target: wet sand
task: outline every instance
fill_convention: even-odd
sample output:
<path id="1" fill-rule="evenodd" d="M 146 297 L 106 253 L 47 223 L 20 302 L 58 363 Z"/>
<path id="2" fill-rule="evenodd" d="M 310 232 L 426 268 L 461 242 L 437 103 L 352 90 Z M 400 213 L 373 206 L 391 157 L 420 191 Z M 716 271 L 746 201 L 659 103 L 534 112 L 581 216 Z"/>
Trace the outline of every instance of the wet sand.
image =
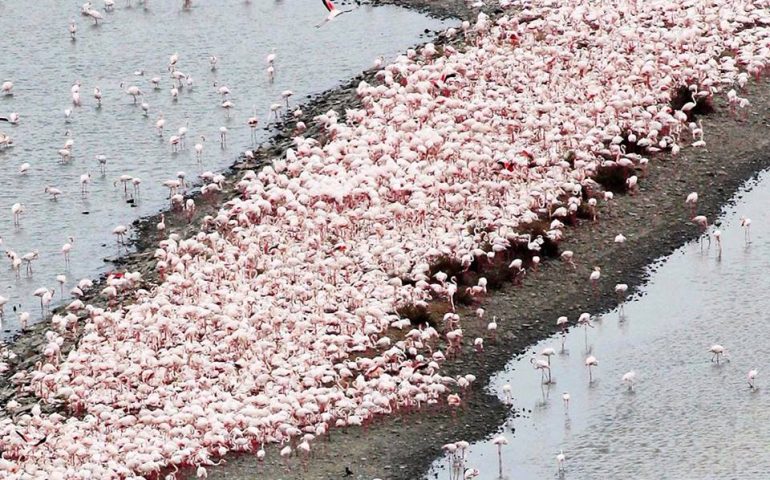
<path id="1" fill-rule="evenodd" d="M 314 442 L 312 456 L 306 460 L 292 456 L 289 469 L 281 460 L 276 447 L 268 448 L 266 463 L 261 466 L 254 455 L 232 455 L 225 457 L 226 466 L 209 468 L 209 478 L 246 479 L 256 478 L 309 479 L 345 478 L 346 466 L 354 473 L 346 478 L 415 480 L 425 473 L 445 442 L 482 439 L 495 431 L 505 418 L 509 409 L 483 390 L 491 374 L 503 368 L 512 355 L 524 352 L 530 345 L 554 333 L 556 317 L 567 314 L 573 323 L 582 311 L 597 313 L 616 306 L 615 283 L 628 283 L 632 291 L 644 282 L 645 267 L 699 234 L 690 221 L 684 198 L 691 191 L 700 192 L 698 212 L 712 218 L 743 182 L 770 165 L 766 119 L 770 116 L 770 82 L 750 86 L 746 95 L 751 102 L 745 122 L 729 116 L 722 97 L 715 100 L 716 113 L 703 118 L 706 149 L 684 148 L 678 157 L 654 155 L 646 173 L 640 172 L 640 187 L 636 195 L 617 195 L 610 213 L 602 206 L 597 223 L 582 219 L 577 227 L 568 229 L 559 247 L 575 251 L 576 271 L 556 259 L 544 262 L 539 272 L 528 274 L 521 286 L 508 285 L 479 302 L 488 316 L 497 315 L 499 328 L 496 341 L 487 340 L 484 353 L 474 353 L 471 343 L 476 336 L 487 337 L 486 322 L 473 321 L 475 306 L 460 311 L 466 341 L 463 354 L 444 363 L 442 375 L 475 374 L 478 380 L 464 396 L 464 406 L 454 413 L 444 406 L 382 418 L 367 427 L 331 431 L 330 441 Z M 224 192 L 214 198 L 196 200 L 199 207 L 194 221 L 188 224 L 180 212 L 166 214 L 167 232 L 177 232 L 182 236 L 199 230 L 201 217 L 215 212 L 231 195 L 242 170 L 258 168 L 290 146 L 293 124 L 288 124 L 250 162 L 242 159 L 232 167 Z M 115 270 L 140 270 L 149 284 L 158 280 L 153 268 L 152 254 L 158 240 L 154 227 L 160 215 L 137 221 L 134 243 L 137 252 L 115 260 Z M 38 361 L 46 326 L 38 326 L 17 340 L 13 348 L 20 358 L 0 380 L 0 405 L 16 396 L 7 379 L 20 368 L 28 368 Z M 355 88 L 361 80 L 374 82 L 372 71 L 352 79 L 348 84 L 319 96 L 303 107 L 308 118 L 331 109 L 356 108 Z M 447 1 L 438 6 L 427 0 L 404 1 L 388 0 L 381 2 L 432 10 L 436 17 L 468 12 L 464 2 Z M 593 294 L 587 278 L 594 265 L 603 267 L 599 296 Z M 615 244 L 613 238 L 620 232 L 628 238 L 624 245 Z M 29 409 L 34 398 L 14 398 Z M 106 305 L 105 298 L 92 297 L 88 300 L 96 305 Z M 308 137 L 319 133 L 312 122 L 308 122 Z M 193 470 L 182 472 L 194 479 Z"/>

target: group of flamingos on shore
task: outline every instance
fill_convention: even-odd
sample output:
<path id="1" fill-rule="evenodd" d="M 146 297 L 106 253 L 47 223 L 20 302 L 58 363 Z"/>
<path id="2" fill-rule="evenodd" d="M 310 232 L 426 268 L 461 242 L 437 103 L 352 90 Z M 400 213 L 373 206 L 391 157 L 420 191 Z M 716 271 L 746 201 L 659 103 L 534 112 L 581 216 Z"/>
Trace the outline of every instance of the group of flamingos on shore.
<path id="1" fill-rule="evenodd" d="M 72 303 L 64 316 L 55 316 L 42 363 L 29 372 L 16 372 L 12 380 L 46 404 L 55 403 L 78 415 L 20 411 L 18 403 L 5 406 L 11 416 L 0 420 L 0 471 L 3 478 L 175 478 L 172 466 L 193 465 L 201 478 L 214 459 L 232 451 L 254 452 L 261 461 L 271 443 L 287 462 L 294 456 L 307 459 L 315 444 L 335 428 L 367 424 L 376 416 L 438 404 L 458 408 L 475 375 L 442 376 L 442 363 L 468 346 L 453 302 L 458 286 L 443 272 L 428 276 L 433 260 L 449 256 L 469 266 L 522 243 L 537 254 L 543 242 L 517 234 L 524 223 L 547 219 L 549 239 L 560 240 L 567 218 L 581 206 L 583 189 L 591 190 L 591 206 L 612 201 L 590 180 L 600 166 L 627 165 L 643 172 L 647 155 L 663 151 L 677 152 L 695 127 L 686 110 L 669 107 L 673 91 L 685 84 L 696 104 L 727 88 L 731 108 L 746 104 L 738 96 L 747 74 L 760 76 L 769 62 L 770 13 L 759 1 L 599 2 L 573 0 L 535 6 L 494 20 L 484 15 L 444 34 L 464 37 L 468 47 L 424 45 L 378 70 L 376 85 L 362 82 L 357 89 L 363 108 L 346 110 L 344 123 L 333 110 L 313 119 L 322 125 L 327 143 L 297 135 L 294 147 L 259 172 L 246 171 L 237 186 L 241 195 L 227 202 L 218 214 L 203 218 L 203 230 L 187 239 L 171 233 L 154 253 L 163 281 L 150 291 L 134 289 L 136 274 L 128 274 L 107 293 L 112 304 L 105 308 Z M 452 305 L 441 328 L 415 327 L 395 312 L 401 304 L 424 304 L 437 296 Z M 83 333 L 77 348 L 62 356 L 61 345 L 76 329 Z M 505 319 L 489 320 L 488 336 L 507 327 Z M 561 255 L 568 269 L 580 261 L 566 251 Z M 602 287 L 600 268 L 589 277 L 597 290 Z M 458 476 L 471 479 L 479 471 L 462 467 Z M 484 295 L 487 283 L 480 281 L 474 293 Z M 633 194 L 638 179 L 633 175 L 627 185 Z M 589 356 L 585 364 L 592 369 L 599 361 Z M 628 144 L 645 154 L 625 153 Z"/>

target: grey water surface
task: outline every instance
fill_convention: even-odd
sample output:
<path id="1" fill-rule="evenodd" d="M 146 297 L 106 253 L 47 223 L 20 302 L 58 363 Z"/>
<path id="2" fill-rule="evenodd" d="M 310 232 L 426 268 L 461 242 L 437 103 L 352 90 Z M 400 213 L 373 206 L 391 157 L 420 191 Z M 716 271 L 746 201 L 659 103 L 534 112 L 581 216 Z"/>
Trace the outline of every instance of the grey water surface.
<path id="1" fill-rule="evenodd" d="M 15 84 L 12 96 L 0 96 L 0 118 L 17 111 L 22 119 L 16 127 L 0 121 L 0 131 L 12 136 L 16 146 L 0 151 L 0 247 L 23 255 L 37 249 L 40 257 L 32 263 L 33 274 L 16 277 L 6 258 L 0 257 L 0 295 L 9 298 L 2 327 L 6 335 L 19 329 L 16 311 L 27 310 L 38 320 L 41 316 L 39 300 L 30 294 L 39 287 L 57 288 L 54 303 L 62 301 L 56 275 L 65 274 L 64 299 L 77 280 L 111 269 L 103 260 L 124 252 L 117 244 L 112 229 L 167 207 L 169 191 L 161 182 L 176 179 L 179 171 L 195 182 L 203 171 L 219 171 L 232 164 L 241 152 L 255 146 L 247 119 L 256 114 L 260 122 L 256 143 L 268 139 L 269 105 L 283 102 L 281 91 L 292 89 L 291 111 L 309 95 L 328 90 L 371 66 L 378 55 L 390 58 L 413 45 L 431 40 L 425 29 L 440 30 L 445 23 L 398 7 L 361 7 L 318 29 L 314 26 L 326 17 L 326 11 L 318 0 L 194 0 L 192 9 L 182 9 L 182 0 L 147 0 L 145 9 L 138 1 L 117 0 L 114 12 L 104 12 L 102 0 L 92 2 L 106 18 L 97 25 L 80 13 L 81 0 L 1 0 L 0 5 L 0 83 L 9 80 Z M 171 54 L 180 56 L 176 68 L 192 78 L 192 88 L 182 87 L 175 102 L 171 96 L 172 81 L 167 67 Z M 188 127 L 186 147 L 174 154 L 168 140 L 181 127 Z M 58 153 L 68 138 L 74 140 L 71 162 L 61 165 Z M 234 107 L 229 116 L 221 106 L 220 86 L 228 86 Z M 11 206 L 18 201 L 26 205 L 19 229 L 14 227 Z M 118 179 L 122 174 L 141 179 L 138 194 L 129 183 L 126 194 Z M 71 235 L 75 239 L 69 269 L 65 265 L 61 249 Z M 73 107 L 70 89 L 79 80 L 82 107 Z M 274 82 L 268 80 L 266 56 L 276 53 Z M 87 195 L 81 195 L 80 176 L 90 172 L 92 181 Z M 137 104 L 123 90 L 137 85 L 144 94 Z M 165 134 L 160 138 L 154 126 L 161 112 L 166 120 Z M 64 192 L 55 202 L 43 190 L 49 185 Z M 103 93 L 102 107 L 98 109 L 92 92 L 97 85 Z M 206 137 L 200 163 L 192 146 Z M 77 23 L 76 40 L 71 41 L 68 29 L 71 18 Z M 226 148 L 220 146 L 220 130 L 224 125 L 228 130 Z M 96 155 L 106 155 L 106 171 L 102 175 Z M 19 175 L 18 169 L 24 163 L 31 164 L 27 175 Z M 153 89 L 151 77 L 161 77 L 160 90 Z M 151 106 L 146 118 L 140 106 L 142 99 Z M 210 68 L 209 56 L 219 58 L 216 71 Z M 67 122 L 64 109 L 74 110 Z"/>
<path id="2" fill-rule="evenodd" d="M 512 386 L 512 408 L 525 411 L 522 418 L 510 418 L 500 431 L 510 442 L 502 448 L 502 477 L 498 468 L 497 448 L 490 440 L 471 445 L 466 466 L 480 469 L 479 480 L 502 479 L 755 479 L 768 478 L 770 467 L 770 302 L 770 261 L 770 215 L 766 207 L 770 192 L 770 174 L 764 172 L 737 195 L 735 205 L 726 208 L 722 218 L 722 253 L 720 258 L 714 244 L 691 242 L 652 268 L 649 283 L 620 309 L 594 318 L 594 329 L 573 328 L 563 340 L 560 334 L 541 342 L 528 353 L 512 360 L 506 368 L 492 379 L 490 389 L 503 399 L 505 384 Z M 550 346 L 558 352 L 551 360 L 553 385 L 541 385 L 541 374 L 529 363 L 533 355 Z M 446 457 L 435 461 L 428 478 L 450 479 Z M 709 347 L 718 343 L 728 349 L 729 362 L 713 362 Z M 751 218 L 751 244 L 745 244 L 740 216 Z M 637 382 L 631 392 L 620 380 L 627 371 L 635 371 Z M 759 371 L 755 391 L 748 387 L 747 372 L 754 367 Z M 590 354 L 598 359 L 591 384 L 585 358 Z M 562 449 L 566 458 L 564 473 L 558 474 L 556 457 Z M 571 396 L 568 409 L 561 398 L 565 391 Z"/>

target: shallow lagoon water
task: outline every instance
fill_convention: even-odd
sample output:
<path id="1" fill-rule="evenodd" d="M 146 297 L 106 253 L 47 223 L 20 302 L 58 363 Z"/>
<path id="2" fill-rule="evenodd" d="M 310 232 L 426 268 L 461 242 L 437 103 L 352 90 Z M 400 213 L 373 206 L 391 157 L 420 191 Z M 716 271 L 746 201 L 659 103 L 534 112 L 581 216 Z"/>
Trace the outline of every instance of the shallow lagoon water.
<path id="1" fill-rule="evenodd" d="M 770 330 L 766 313 L 770 307 L 768 265 L 770 254 L 770 215 L 765 207 L 770 194 L 770 174 L 764 172 L 737 195 L 735 205 L 726 208 L 722 217 L 722 254 L 720 259 L 714 244 L 691 242 L 652 267 L 648 284 L 620 309 L 595 318 L 591 329 L 573 327 L 562 343 L 561 334 L 544 341 L 513 361 L 492 379 L 489 389 L 504 400 L 503 385 L 512 385 L 512 407 L 524 415 L 509 419 L 501 430 L 510 443 L 502 448 L 502 477 L 498 470 L 497 448 L 490 440 L 471 445 L 466 466 L 480 469 L 479 479 L 592 479 L 615 478 L 661 479 L 765 478 L 770 468 Z M 552 359 L 553 385 L 540 385 L 540 373 L 531 366 L 530 359 L 548 345 L 558 352 Z M 428 478 L 450 479 L 446 457 L 435 462 Z M 713 363 L 709 347 L 719 343 L 728 349 L 729 362 Z M 746 246 L 740 216 L 752 218 L 752 243 Z M 593 372 L 594 382 L 589 384 L 589 372 L 583 361 L 589 353 L 600 362 Z M 636 371 L 636 384 L 632 392 L 620 382 L 624 372 Z M 749 388 L 746 375 L 751 368 L 759 369 L 755 391 Z M 556 457 L 562 449 L 566 457 L 565 473 L 558 475 Z M 564 407 L 562 392 L 570 393 L 569 408 Z"/>
<path id="2" fill-rule="evenodd" d="M 330 89 L 370 66 L 379 54 L 389 59 L 412 45 L 430 40 L 424 29 L 440 30 L 444 23 L 398 7 L 361 7 L 318 29 L 314 28 L 327 14 L 318 0 L 281 1 L 195 0 L 191 9 L 183 11 L 181 0 L 149 0 L 146 10 L 136 1 L 119 0 L 98 27 L 80 13 L 80 0 L 0 1 L 0 29 L 3 47 L 0 57 L 0 81 L 14 81 L 13 96 L 0 96 L 0 117 L 17 111 L 22 119 L 16 127 L 0 121 L 0 130 L 14 137 L 15 147 L 0 151 L 0 234 L 4 248 L 21 255 L 37 249 L 40 257 L 33 264 L 33 274 L 16 277 L 5 258 L 0 258 L 0 294 L 9 298 L 3 328 L 8 334 L 19 327 L 12 306 L 41 318 L 39 300 L 30 294 L 39 287 L 57 288 L 54 303 L 61 301 L 56 275 L 67 275 L 64 296 L 80 277 L 93 278 L 112 267 L 103 261 L 120 253 L 111 229 L 168 207 L 168 189 L 161 184 L 185 171 L 186 179 L 196 181 L 200 172 L 224 170 L 245 150 L 255 146 L 246 119 L 256 114 L 261 123 L 256 142 L 268 140 L 269 106 L 281 102 L 281 91 L 292 89 L 291 109 L 311 95 Z M 173 53 L 179 54 L 178 70 L 192 77 L 192 88 L 184 87 L 173 102 L 167 62 Z M 121 174 L 142 179 L 134 204 L 128 203 L 121 184 L 113 185 Z M 167 140 L 185 125 L 189 130 L 185 148 L 174 154 Z M 133 85 L 140 87 L 150 108 L 148 117 L 124 90 Z M 233 107 L 229 119 L 221 104 L 218 86 L 228 86 Z M 27 207 L 19 228 L 14 227 L 10 206 L 19 201 Z M 58 152 L 68 138 L 74 140 L 71 162 L 61 165 Z M 82 107 L 73 108 L 69 87 L 80 80 Z M 75 240 L 68 269 L 60 249 L 71 235 Z M 266 56 L 274 50 L 276 56 L 274 82 L 268 81 Z M 80 175 L 90 173 L 93 178 L 87 196 L 81 195 Z M 48 184 L 64 191 L 58 201 L 51 201 L 43 191 Z M 165 133 L 160 139 L 154 127 L 161 111 L 166 119 Z M 193 146 L 206 136 L 201 162 L 197 161 Z M 226 148 L 220 147 L 219 130 L 223 125 L 229 129 Z M 68 30 L 70 18 L 78 24 L 77 39 L 71 42 Z M 98 109 L 92 92 L 97 85 L 103 93 L 102 107 Z M 96 155 L 107 156 L 106 173 L 101 174 Z M 219 57 L 218 69 L 212 72 L 208 59 L 212 55 Z M 17 169 L 24 163 L 31 164 L 28 174 L 21 176 Z M 154 90 L 150 78 L 161 77 L 160 90 Z M 64 109 L 74 110 L 66 122 Z M 101 10 L 101 0 L 92 3 Z"/>

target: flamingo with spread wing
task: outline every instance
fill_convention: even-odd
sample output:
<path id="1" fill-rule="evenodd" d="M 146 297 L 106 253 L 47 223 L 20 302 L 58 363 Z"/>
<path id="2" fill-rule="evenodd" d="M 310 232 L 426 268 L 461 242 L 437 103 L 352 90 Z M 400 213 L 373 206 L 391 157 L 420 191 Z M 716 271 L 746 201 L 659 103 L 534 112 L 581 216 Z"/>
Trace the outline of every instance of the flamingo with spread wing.
<path id="1" fill-rule="evenodd" d="M 331 0 L 322 0 L 323 4 L 329 13 L 325 20 L 316 26 L 316 28 L 319 28 L 328 22 L 341 15 L 345 13 L 348 13 L 356 9 L 355 8 L 346 10 L 338 10 L 332 2 Z"/>

